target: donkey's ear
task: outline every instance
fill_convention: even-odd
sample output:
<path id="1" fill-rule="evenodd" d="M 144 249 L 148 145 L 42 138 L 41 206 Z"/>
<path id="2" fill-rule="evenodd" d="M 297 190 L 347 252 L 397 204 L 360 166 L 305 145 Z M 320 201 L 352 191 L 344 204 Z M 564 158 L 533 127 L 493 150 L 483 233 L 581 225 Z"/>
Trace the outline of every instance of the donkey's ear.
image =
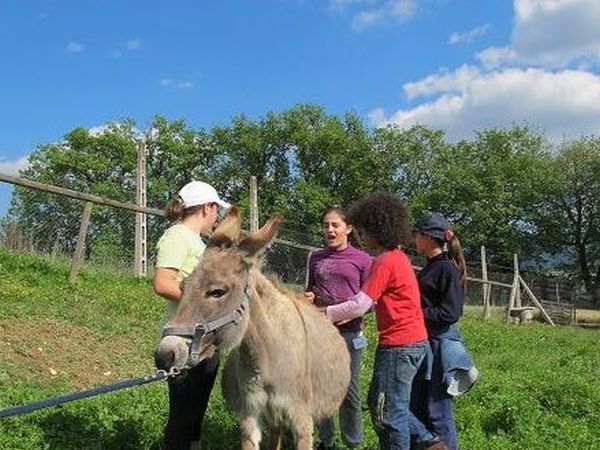
<path id="1" fill-rule="evenodd" d="M 276 214 L 260 229 L 244 238 L 238 245 L 239 248 L 250 256 L 256 256 L 271 242 L 283 221 L 283 216 L 280 214 Z"/>
<path id="2" fill-rule="evenodd" d="M 217 227 L 211 236 L 208 245 L 212 247 L 228 246 L 229 247 L 236 243 L 239 237 L 240 231 L 240 213 L 238 207 L 232 206 Z"/>

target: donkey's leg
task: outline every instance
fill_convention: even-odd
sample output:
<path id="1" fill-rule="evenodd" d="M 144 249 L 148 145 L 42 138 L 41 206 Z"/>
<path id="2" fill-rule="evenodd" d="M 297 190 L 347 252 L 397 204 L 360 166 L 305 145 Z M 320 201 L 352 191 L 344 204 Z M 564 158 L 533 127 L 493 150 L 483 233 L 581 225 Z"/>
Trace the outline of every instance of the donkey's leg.
<path id="1" fill-rule="evenodd" d="M 295 416 L 292 425 L 294 436 L 296 450 L 312 450 L 313 441 L 312 437 L 313 431 L 313 420 L 309 412 L 302 413 L 298 412 Z"/>
<path id="2" fill-rule="evenodd" d="M 269 438 L 267 446 L 267 450 L 280 450 L 281 446 L 282 436 L 283 431 L 281 427 L 275 426 L 271 426 L 269 434 Z"/>
<path id="3" fill-rule="evenodd" d="M 248 416 L 241 418 L 239 422 L 241 431 L 241 439 L 242 437 L 241 448 L 243 450 L 258 450 L 261 438 L 261 431 L 258 422 L 257 418 L 253 416 Z"/>

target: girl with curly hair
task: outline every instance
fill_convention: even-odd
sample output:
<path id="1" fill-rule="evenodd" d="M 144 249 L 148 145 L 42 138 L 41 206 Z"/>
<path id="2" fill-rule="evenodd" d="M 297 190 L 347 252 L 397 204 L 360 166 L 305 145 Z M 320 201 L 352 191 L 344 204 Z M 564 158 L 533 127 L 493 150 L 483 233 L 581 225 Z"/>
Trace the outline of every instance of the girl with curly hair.
<path id="1" fill-rule="evenodd" d="M 410 239 L 410 230 L 408 212 L 405 204 L 390 193 L 378 192 L 370 195 L 352 206 L 348 216 L 349 222 L 357 229 L 366 249 L 374 258 L 370 274 L 360 291 L 344 303 L 327 306 L 326 315 L 335 323 L 359 317 L 372 308 L 375 312 L 378 334 L 378 343 L 368 397 L 368 403 L 373 423 L 379 438 L 380 450 L 409 450 L 412 431 L 420 429 L 419 436 L 427 431 L 409 409 L 412 382 L 428 350 L 427 334 L 421 307 L 418 283 L 411 262 L 401 246 Z M 445 445 L 431 434 L 431 441 L 426 443 L 422 448 L 445 449 Z"/>

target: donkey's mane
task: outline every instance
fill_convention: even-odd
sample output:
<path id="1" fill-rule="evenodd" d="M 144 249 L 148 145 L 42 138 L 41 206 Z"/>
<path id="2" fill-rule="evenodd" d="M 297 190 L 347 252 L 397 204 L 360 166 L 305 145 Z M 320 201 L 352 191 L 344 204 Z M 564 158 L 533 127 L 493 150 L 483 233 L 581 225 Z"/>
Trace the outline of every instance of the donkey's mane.
<path id="1" fill-rule="evenodd" d="M 270 273 L 263 274 L 267 280 L 272 283 L 275 288 L 283 294 L 291 297 L 295 297 L 296 292 L 286 286 L 277 274 Z"/>

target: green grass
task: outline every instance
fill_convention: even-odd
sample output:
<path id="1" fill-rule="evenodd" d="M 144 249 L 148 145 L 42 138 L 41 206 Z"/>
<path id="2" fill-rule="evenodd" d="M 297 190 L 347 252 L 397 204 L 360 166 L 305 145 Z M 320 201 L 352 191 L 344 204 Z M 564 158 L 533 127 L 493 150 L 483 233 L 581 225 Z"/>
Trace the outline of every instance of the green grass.
<path id="1" fill-rule="evenodd" d="M 0 287 L 0 408 L 26 403 L 131 377 L 153 373 L 152 352 L 158 336 L 158 321 L 162 314 L 163 301 L 153 294 L 149 282 L 86 267 L 75 287 L 67 284 L 68 266 L 61 262 L 0 251 L 0 272 L 4 275 Z M 599 331 L 566 327 L 554 328 L 544 325 L 514 326 L 495 320 L 485 322 L 467 314 L 461 326 L 482 376 L 475 388 L 455 403 L 461 448 L 469 450 L 546 449 L 600 449 L 600 390 L 597 386 L 600 373 Z M 166 384 L 158 382 L 0 421 L 0 449 L 22 450 L 41 449 L 158 449 L 167 408 Z M 234 418 L 225 408 L 218 385 L 211 399 L 205 425 L 204 450 L 239 448 L 238 429 Z M 365 356 L 361 378 L 363 397 L 366 397 L 375 343 L 374 326 L 370 319 L 367 328 L 370 344 Z M 366 437 L 363 449 L 377 449 L 377 441 L 367 414 L 365 414 Z"/>

